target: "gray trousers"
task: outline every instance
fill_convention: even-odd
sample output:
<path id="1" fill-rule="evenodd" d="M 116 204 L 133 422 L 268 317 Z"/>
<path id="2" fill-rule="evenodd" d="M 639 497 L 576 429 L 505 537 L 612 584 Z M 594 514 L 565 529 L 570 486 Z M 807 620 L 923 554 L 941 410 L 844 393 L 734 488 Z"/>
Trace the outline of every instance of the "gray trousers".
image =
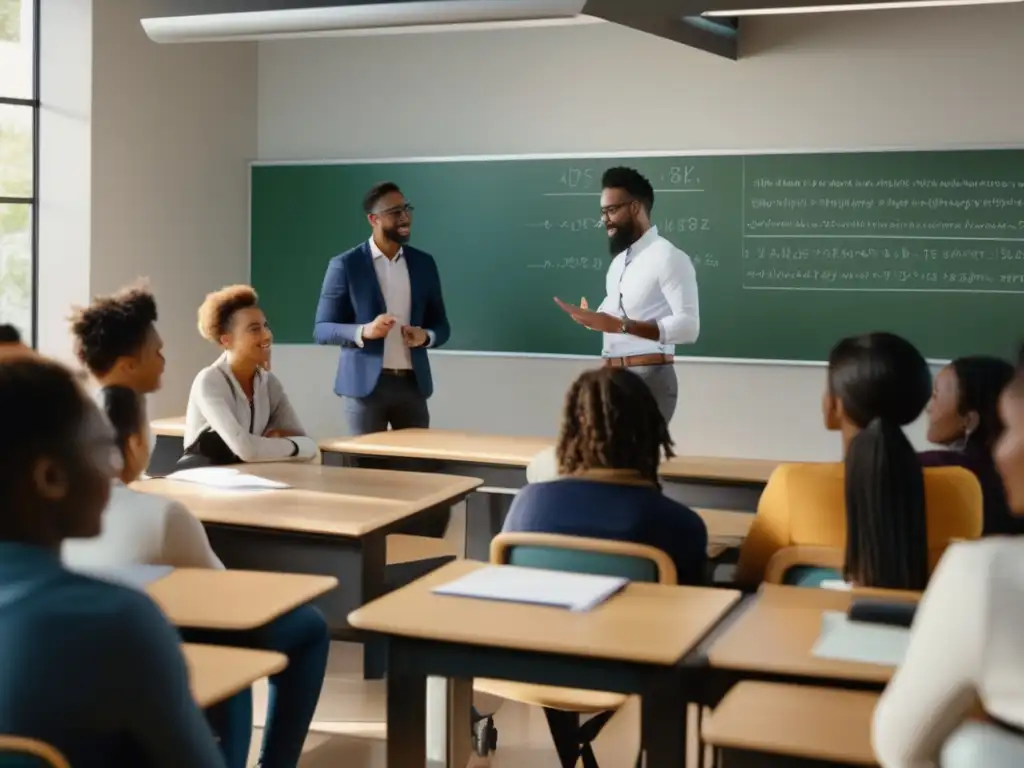
<path id="1" fill-rule="evenodd" d="M 666 422 L 670 422 L 676 409 L 678 397 L 678 382 L 674 365 L 670 364 L 630 367 L 629 370 L 640 377 L 649 387 Z"/>

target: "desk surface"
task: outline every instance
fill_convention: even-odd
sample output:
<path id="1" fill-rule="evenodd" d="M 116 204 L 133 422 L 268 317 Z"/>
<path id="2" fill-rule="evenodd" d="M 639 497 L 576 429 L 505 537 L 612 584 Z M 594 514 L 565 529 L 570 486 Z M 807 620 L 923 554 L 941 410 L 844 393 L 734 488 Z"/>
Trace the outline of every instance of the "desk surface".
<path id="1" fill-rule="evenodd" d="M 417 512 L 448 503 L 467 494 L 481 484 L 479 479 L 439 474 L 331 467 L 309 463 L 265 463 L 240 466 L 241 471 L 290 484 L 292 488 L 277 490 L 236 490 L 212 488 L 193 483 L 164 479 L 147 479 L 131 484 L 136 491 L 159 494 L 180 501 L 203 522 L 353 537 L 360 537 Z"/>
<path id="2" fill-rule="evenodd" d="M 153 434 L 158 436 L 173 437 L 183 437 L 185 428 L 185 416 L 174 417 L 152 420 L 150 423 L 150 429 Z"/>
<path id="3" fill-rule="evenodd" d="M 224 700 L 250 686 L 253 682 L 283 670 L 287 665 L 287 659 L 283 654 L 267 651 L 220 646 L 196 644 L 182 644 L 182 651 L 188 669 L 192 694 L 199 706 L 204 708 Z"/>
<path id="4" fill-rule="evenodd" d="M 870 734 L 873 713 L 879 694 L 797 685 L 742 682 L 733 687 L 705 722 L 702 731 L 705 741 L 714 746 L 852 765 L 876 765 Z"/>
<path id="5" fill-rule="evenodd" d="M 573 612 L 558 608 L 437 595 L 430 590 L 487 564 L 465 560 L 453 562 L 406 586 L 357 609 L 348 616 L 351 625 L 359 629 L 407 637 L 502 648 L 561 654 L 668 666 L 677 663 L 740 598 L 739 591 L 635 583 L 590 612 Z"/>
<path id="6" fill-rule="evenodd" d="M 712 667 L 748 672 L 786 676 L 813 677 L 885 684 L 893 672 L 893 667 L 820 658 L 812 656 L 812 649 L 820 636 L 823 611 L 846 611 L 853 597 L 880 595 L 879 591 L 868 590 L 852 592 L 803 588 L 764 584 L 751 604 L 709 649 L 708 658 Z M 917 601 L 919 593 L 890 591 L 884 593 L 887 599 Z"/>
<path id="7" fill-rule="evenodd" d="M 323 439 L 319 444 L 321 451 L 350 454 L 458 461 L 473 463 L 526 467 L 537 454 L 552 447 L 554 440 L 550 438 L 490 435 L 435 429 L 407 429 L 377 433 L 355 437 Z M 769 460 L 693 457 L 676 457 L 662 464 L 661 474 L 668 478 L 701 478 L 715 480 L 764 483 L 780 462 Z"/>
<path id="8" fill-rule="evenodd" d="M 217 630 L 245 630 L 262 626 L 291 610 L 312 600 L 337 586 L 337 578 L 329 576 L 232 570 L 176 569 L 168 575 L 149 584 L 145 590 L 176 626 Z"/>

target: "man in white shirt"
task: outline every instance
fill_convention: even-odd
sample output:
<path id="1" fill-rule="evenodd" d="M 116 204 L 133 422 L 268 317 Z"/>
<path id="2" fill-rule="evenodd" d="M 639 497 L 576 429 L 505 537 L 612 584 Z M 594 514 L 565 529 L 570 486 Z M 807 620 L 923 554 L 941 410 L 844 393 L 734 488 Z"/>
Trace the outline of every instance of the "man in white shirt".
<path id="1" fill-rule="evenodd" d="M 633 168 L 616 167 L 606 171 L 602 178 L 601 217 L 607 229 L 610 251 L 615 254 L 606 278 L 606 296 L 596 312 L 588 309 L 585 300 L 578 306 L 555 299 L 556 303 L 576 321 L 589 329 L 603 333 L 603 355 L 605 365 L 627 368 L 642 378 L 650 388 L 666 421 L 670 421 L 675 411 L 678 394 L 678 385 L 673 363 L 676 344 L 693 344 L 698 338 L 700 328 L 697 280 L 690 257 L 660 235 L 649 219 L 654 201 L 654 191 L 649 181 Z"/>

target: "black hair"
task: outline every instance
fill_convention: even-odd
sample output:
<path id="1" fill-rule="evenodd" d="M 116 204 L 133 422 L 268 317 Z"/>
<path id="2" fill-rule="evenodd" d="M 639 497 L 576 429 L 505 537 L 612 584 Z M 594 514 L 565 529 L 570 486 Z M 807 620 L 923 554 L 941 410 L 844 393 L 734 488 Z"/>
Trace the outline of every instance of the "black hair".
<path id="1" fill-rule="evenodd" d="M 926 360 L 910 342 L 891 333 L 872 333 L 841 340 L 831 351 L 828 362 L 828 384 L 830 393 L 841 401 L 846 417 L 861 430 L 847 445 L 845 464 L 845 488 L 847 532 L 845 565 L 846 577 L 865 587 L 923 590 L 928 579 L 928 552 L 923 473 L 918 455 L 901 428 L 919 417 L 931 396 L 931 375 Z"/>
<path id="2" fill-rule="evenodd" d="M 17 328 L 11 324 L 0 324 L 0 343 L 11 343 L 16 344 L 21 343 L 21 335 Z"/>
<path id="3" fill-rule="evenodd" d="M 10 404 L 0 434 L 0 527 L 7 531 L 17 527 L 12 506 L 20 501 L 17 492 L 28 479 L 31 466 L 42 456 L 51 456 L 69 460 L 89 406 L 81 389 L 71 372 L 60 364 L 33 356 L 0 359 L 0 401 Z"/>
<path id="4" fill-rule="evenodd" d="M 96 298 L 89 306 L 76 311 L 71 319 L 77 357 L 94 376 L 103 376 L 109 372 L 120 358 L 137 354 L 142 349 L 157 318 L 156 302 L 153 295 L 145 286 L 135 286 L 110 296 Z"/>
<path id="5" fill-rule="evenodd" d="M 602 176 L 602 188 L 606 189 L 615 188 L 624 190 L 634 199 L 640 202 L 648 216 L 653 208 L 655 197 L 653 188 L 649 180 L 633 168 L 618 166 L 607 169 Z"/>
<path id="6" fill-rule="evenodd" d="M 557 454 L 560 473 L 569 475 L 585 469 L 634 469 L 645 479 L 658 484 L 658 468 L 662 453 L 668 458 L 673 457 L 672 442 L 666 422 L 651 391 L 641 378 L 627 369 L 607 367 L 583 372 L 571 386 L 566 396 L 561 427 L 557 445 Z"/>
<path id="7" fill-rule="evenodd" d="M 978 425 L 969 435 L 965 449 L 989 457 L 1004 428 L 999 412 L 998 405 L 1001 393 L 1013 379 L 1015 374 L 1014 366 L 1000 358 L 988 356 L 970 356 L 953 359 L 951 366 L 956 377 L 959 397 L 957 407 L 960 416 L 972 411 L 978 413 Z"/>
<path id="8" fill-rule="evenodd" d="M 366 193 L 363 199 L 363 207 L 364 213 L 368 215 L 374 212 L 374 208 L 383 197 L 396 192 L 401 193 L 400 188 L 394 182 L 384 181 L 376 184 Z"/>
<path id="9" fill-rule="evenodd" d="M 107 386 L 101 391 L 103 411 L 115 432 L 116 443 L 121 451 L 122 456 L 126 456 L 128 440 L 131 436 L 141 434 L 144 426 L 142 404 L 141 397 L 135 390 L 121 386 Z"/>

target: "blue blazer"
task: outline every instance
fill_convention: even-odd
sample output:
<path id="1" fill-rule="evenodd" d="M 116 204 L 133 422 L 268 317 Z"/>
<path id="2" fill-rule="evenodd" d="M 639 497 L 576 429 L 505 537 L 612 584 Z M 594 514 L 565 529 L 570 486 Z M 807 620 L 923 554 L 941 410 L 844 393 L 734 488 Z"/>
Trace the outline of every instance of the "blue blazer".
<path id="1" fill-rule="evenodd" d="M 327 268 L 315 316 L 314 337 L 317 344 L 341 346 L 334 390 L 337 395 L 359 398 L 368 396 L 375 388 L 383 366 L 384 339 L 364 339 L 364 346 L 360 348 L 355 342 L 356 329 L 388 311 L 373 264 L 373 256 L 367 241 L 358 246 L 331 259 Z M 443 300 L 440 277 L 433 256 L 405 245 L 403 251 L 409 273 L 411 300 L 410 323 L 433 333 L 432 347 L 443 346 L 451 334 Z M 434 389 L 426 346 L 410 349 L 413 368 L 418 386 L 424 397 L 430 397 Z"/>

